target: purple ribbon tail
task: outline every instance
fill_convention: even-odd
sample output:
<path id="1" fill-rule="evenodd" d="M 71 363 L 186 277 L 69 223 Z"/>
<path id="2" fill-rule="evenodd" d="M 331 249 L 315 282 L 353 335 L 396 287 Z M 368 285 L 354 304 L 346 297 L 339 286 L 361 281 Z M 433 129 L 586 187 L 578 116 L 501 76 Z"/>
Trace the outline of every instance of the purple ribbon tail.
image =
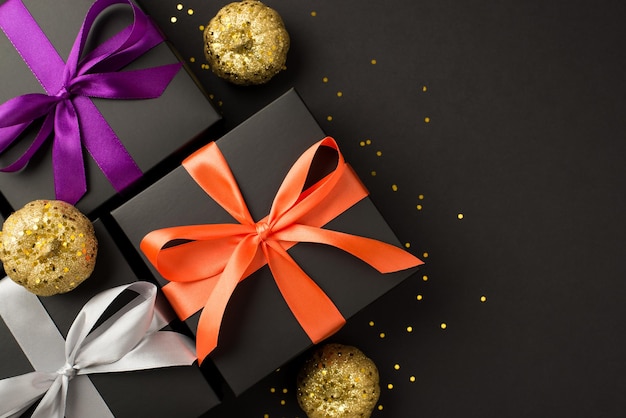
<path id="1" fill-rule="evenodd" d="M 5 172 L 13 172 L 21 170 L 49 137 L 54 127 L 54 118 L 52 112 L 46 116 L 36 137 L 26 151 L 16 160 L 7 166 L 0 168 L 0 171 Z M 11 138 L 17 138 L 21 133 L 29 124 L 23 124 L 16 127 L 21 129 L 14 130 L 13 134 L 16 134 Z"/>
<path id="2" fill-rule="evenodd" d="M 55 136 L 52 151 L 52 156 L 55 191 L 56 198 L 67 202 L 74 205 L 86 192 L 86 179 L 79 127 L 75 109 L 71 101 L 67 100 L 59 104 L 56 109 L 55 118 Z"/>
<path id="3" fill-rule="evenodd" d="M 41 94 L 28 94 L 16 97 L 0 105 L 0 152 L 4 152 L 22 133 L 33 121 L 40 118 L 45 115 L 44 122 L 39 132 L 27 150 L 15 161 L 4 167 L 0 167 L 0 171 L 7 172 L 13 172 L 21 170 L 49 136 L 53 128 L 51 114 L 51 110 L 56 106 L 59 101 L 58 97 Z"/>
<path id="4" fill-rule="evenodd" d="M 35 93 L 15 97 L 0 105 L 0 127 L 7 127 L 31 122 L 35 119 L 39 118 L 49 113 L 60 100 L 58 97 Z"/>
<path id="5" fill-rule="evenodd" d="M 0 127 L 0 153 L 5 151 L 13 142 L 16 138 L 20 136 L 23 131 L 28 127 L 30 123 L 25 123 L 13 126 L 5 127 Z"/>

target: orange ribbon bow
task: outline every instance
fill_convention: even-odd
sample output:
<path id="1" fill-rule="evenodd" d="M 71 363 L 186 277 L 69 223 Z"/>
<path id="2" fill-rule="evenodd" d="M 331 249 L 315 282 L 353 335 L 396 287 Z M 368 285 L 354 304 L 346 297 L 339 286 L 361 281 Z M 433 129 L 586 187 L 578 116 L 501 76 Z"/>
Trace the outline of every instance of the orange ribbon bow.
<path id="1" fill-rule="evenodd" d="M 180 226 L 151 231 L 141 242 L 141 250 L 164 278 L 171 282 L 162 288 L 179 317 L 184 320 L 202 309 L 196 335 L 197 355 L 201 361 L 216 348 L 221 324 L 226 305 L 239 282 L 267 264 L 284 299 L 303 329 L 315 344 L 331 335 L 343 326 L 345 319 L 330 299 L 287 253 L 287 249 L 300 242 L 320 243 L 337 247 L 357 257 L 383 273 L 402 270 L 422 264 L 420 260 L 398 247 L 376 240 L 321 228 L 327 223 L 367 196 L 368 192 L 344 160 L 334 139 L 326 137 L 305 151 L 292 167 L 278 190 L 268 215 L 256 223 L 251 216 L 228 164 L 215 143 L 210 143 L 187 158 L 182 164 L 196 182 L 239 223 Z M 338 154 L 338 164 L 332 172 L 312 186 L 304 190 L 306 180 L 316 152 L 321 146 L 333 148 Z M 186 240 L 183 244 L 168 246 L 173 240 Z"/>

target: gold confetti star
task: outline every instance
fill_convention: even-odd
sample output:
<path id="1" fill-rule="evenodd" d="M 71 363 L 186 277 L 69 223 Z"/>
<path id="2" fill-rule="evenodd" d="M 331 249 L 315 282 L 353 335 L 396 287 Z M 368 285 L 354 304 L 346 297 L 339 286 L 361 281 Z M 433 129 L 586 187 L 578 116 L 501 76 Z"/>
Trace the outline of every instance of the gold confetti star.
<path id="1" fill-rule="evenodd" d="M 395 191 L 398 191 L 398 186 L 395 184 L 392 185 L 392 189 L 395 193 Z"/>
<path id="2" fill-rule="evenodd" d="M 411 326 L 407 326 L 406 330 L 409 334 L 410 333 L 413 331 L 413 327 Z"/>
<path id="3" fill-rule="evenodd" d="M 441 329 L 443 330 L 447 329 L 447 324 L 445 323 L 441 323 L 440 326 Z"/>
<path id="4" fill-rule="evenodd" d="M 173 15 L 170 19 L 171 24 L 172 23 L 176 23 L 177 22 L 177 18 L 174 16 Z"/>
<path id="5" fill-rule="evenodd" d="M 326 83 L 330 80 L 326 77 L 323 77 L 322 80 L 325 84 Z"/>
<path id="6" fill-rule="evenodd" d="M 422 88 L 422 92 L 426 92 L 427 91 L 427 87 L 425 84 Z"/>
<path id="7" fill-rule="evenodd" d="M 464 216 L 463 213 L 458 213 L 457 216 L 458 219 L 461 220 L 465 217 Z"/>
<path id="8" fill-rule="evenodd" d="M 372 59 L 371 62 L 372 66 L 373 65 L 377 64 L 377 60 L 376 59 Z"/>
<path id="9" fill-rule="evenodd" d="M 480 297 L 480 301 L 483 303 L 487 301 L 486 295 L 485 297 L 484 295 Z"/>
<path id="10" fill-rule="evenodd" d="M 419 294 L 416 296 L 417 301 L 418 300 L 419 301 L 423 300 L 423 295 Z"/>
<path id="11" fill-rule="evenodd" d="M 337 97 L 342 97 L 343 95 L 344 94 L 340 91 L 337 92 Z"/>
<path id="12" fill-rule="evenodd" d="M 177 4 L 176 8 L 178 9 L 176 10 L 182 10 L 183 8 L 183 4 L 179 4 L 181 3 Z"/>
<path id="13" fill-rule="evenodd" d="M 429 117 L 425 117 L 424 120 L 425 123 L 430 123 L 430 121 L 431 121 Z"/>
<path id="14" fill-rule="evenodd" d="M 415 382 L 416 380 L 415 376 L 410 376 L 409 379 L 410 382 Z"/>
<path id="15" fill-rule="evenodd" d="M 310 13 L 312 17 L 316 17 L 317 16 L 317 12 L 315 11 L 311 11 L 311 13 Z"/>

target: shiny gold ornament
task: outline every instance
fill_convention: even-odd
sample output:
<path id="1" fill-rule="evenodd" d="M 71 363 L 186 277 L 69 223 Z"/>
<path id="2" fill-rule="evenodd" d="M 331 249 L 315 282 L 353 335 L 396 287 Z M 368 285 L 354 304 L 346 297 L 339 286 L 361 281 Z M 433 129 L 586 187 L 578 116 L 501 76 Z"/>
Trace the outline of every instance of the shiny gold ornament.
<path id="1" fill-rule="evenodd" d="M 314 352 L 311 358 L 307 360 L 299 372 L 297 380 L 298 394 L 298 402 L 309 418 L 369 418 L 380 395 L 379 374 L 375 364 L 365 354 L 355 347 L 338 344 L 327 344 Z"/>
<path id="2" fill-rule="evenodd" d="M 245 1 L 231 3 L 223 7 L 204 29 L 204 52 L 210 68 L 216 75 L 238 85 L 264 84 L 284 68 L 287 54 L 290 44 L 290 39 L 280 15 L 273 9 L 256 0 L 243 0 Z"/>
<path id="3" fill-rule="evenodd" d="M 90 276 L 95 266 L 98 245 L 93 226 L 89 219 L 73 206 L 63 201 L 49 200 L 37 200 L 29 203 L 9 216 L 4 223 L 0 239 L 0 258 L 4 264 L 5 273 L 13 280 L 38 296 L 50 296 L 72 290 Z"/>

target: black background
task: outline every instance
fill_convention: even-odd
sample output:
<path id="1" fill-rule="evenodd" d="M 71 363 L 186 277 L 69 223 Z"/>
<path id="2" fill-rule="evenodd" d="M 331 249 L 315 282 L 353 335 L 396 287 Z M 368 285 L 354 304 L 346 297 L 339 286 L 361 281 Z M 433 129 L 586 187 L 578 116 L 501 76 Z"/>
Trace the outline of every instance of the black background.
<path id="1" fill-rule="evenodd" d="M 203 65 L 201 28 L 227 1 L 145 2 L 223 114 L 226 129 L 233 127 L 291 86 L 296 87 L 325 131 L 335 138 L 371 192 L 372 199 L 400 238 L 418 256 L 429 253 L 421 273 L 355 317 L 333 340 L 359 347 L 377 363 L 381 374 L 382 396 L 373 417 L 619 417 L 626 411 L 625 270 L 623 259 L 626 234 L 624 179 L 625 133 L 625 43 L 623 33 L 626 5 L 619 1 L 430 1 L 400 0 L 393 2 L 267 0 L 284 18 L 292 40 L 286 70 L 262 87 L 235 87 L 217 78 Z M 304 417 L 296 403 L 293 373 L 301 364 L 296 360 L 234 402 L 227 402 L 206 417 Z"/>
<path id="2" fill-rule="evenodd" d="M 225 118 L 212 132 L 218 138 L 293 86 L 297 89 L 326 133 L 336 138 L 347 158 L 371 192 L 371 198 L 408 250 L 424 259 L 426 266 L 416 275 L 356 316 L 331 340 L 358 347 L 374 360 L 380 370 L 382 395 L 372 417 L 621 417 L 626 410 L 625 309 L 626 295 L 624 157 L 626 153 L 624 3 L 620 1 L 490 1 L 409 0 L 365 2 L 353 0 L 266 0 L 283 16 L 292 41 L 286 69 L 264 86 L 237 87 L 215 77 L 204 65 L 201 28 L 227 1 L 143 0 L 142 5 L 153 15 Z M 237 399 L 228 400 L 204 417 L 301 417 L 305 414 L 297 407 L 294 375 L 303 360 L 299 357 Z"/>
<path id="3" fill-rule="evenodd" d="M 371 192 L 372 199 L 403 242 L 418 256 L 427 253 L 424 282 L 421 273 L 358 315 L 334 340 L 359 347 L 377 363 L 381 373 L 382 396 L 373 417 L 505 416 L 510 417 L 618 417 L 626 411 L 625 309 L 624 222 L 625 88 L 624 2 L 612 1 L 394 1 L 267 1 L 284 19 L 292 40 L 286 70 L 262 87 L 235 87 L 217 78 L 203 65 L 201 28 L 227 1 L 162 1 L 148 7 L 223 114 L 226 129 L 233 127 L 291 86 L 296 87 L 325 131 L 335 138 Z M 206 417 L 303 416 L 296 404 L 292 374 L 300 365 L 295 361 L 235 402 L 220 407 Z"/>

